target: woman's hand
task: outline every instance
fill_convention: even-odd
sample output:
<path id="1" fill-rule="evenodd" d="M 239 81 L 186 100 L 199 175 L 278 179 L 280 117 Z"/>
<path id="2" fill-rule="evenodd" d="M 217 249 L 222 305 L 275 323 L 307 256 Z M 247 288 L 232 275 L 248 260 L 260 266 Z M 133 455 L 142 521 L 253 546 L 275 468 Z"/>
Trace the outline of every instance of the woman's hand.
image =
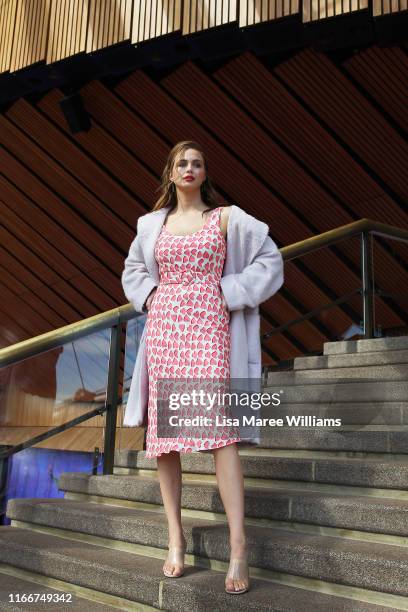
<path id="1" fill-rule="evenodd" d="M 152 302 L 154 298 L 154 296 L 157 290 L 155 287 L 149 295 L 146 301 L 146 309 L 149 310 Z"/>

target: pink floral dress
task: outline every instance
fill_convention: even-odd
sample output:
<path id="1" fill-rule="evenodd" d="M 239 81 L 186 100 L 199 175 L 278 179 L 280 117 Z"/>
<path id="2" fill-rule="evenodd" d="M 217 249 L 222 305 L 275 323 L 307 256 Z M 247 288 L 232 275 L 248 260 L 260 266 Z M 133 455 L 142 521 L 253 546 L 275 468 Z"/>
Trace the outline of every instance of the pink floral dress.
<path id="1" fill-rule="evenodd" d="M 226 242 L 220 227 L 221 206 L 207 214 L 207 221 L 201 230 L 184 236 L 171 234 L 164 225 L 155 245 L 155 255 L 159 268 L 160 282 L 147 315 L 146 345 L 149 382 L 148 424 L 146 436 L 146 457 L 151 458 L 171 451 L 188 452 L 213 449 L 240 441 L 238 430 L 230 425 L 221 426 L 214 430 L 208 429 L 194 435 L 185 436 L 182 431 L 177 437 L 158 437 L 158 408 L 161 404 L 157 400 L 157 379 L 230 379 L 229 363 L 230 355 L 229 312 L 222 300 L 220 282 L 226 254 Z"/>

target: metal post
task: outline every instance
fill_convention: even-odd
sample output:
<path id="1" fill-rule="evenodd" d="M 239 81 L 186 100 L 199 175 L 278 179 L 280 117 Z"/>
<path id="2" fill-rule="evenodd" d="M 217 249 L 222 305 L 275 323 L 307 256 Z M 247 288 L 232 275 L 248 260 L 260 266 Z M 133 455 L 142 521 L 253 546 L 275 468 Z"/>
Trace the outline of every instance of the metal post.
<path id="1" fill-rule="evenodd" d="M 120 365 L 121 339 L 121 334 L 122 324 L 112 326 L 111 335 L 109 362 L 108 382 L 107 391 L 107 407 L 105 425 L 105 435 L 103 465 L 103 474 L 113 474 L 114 457 L 115 449 L 116 428 L 118 397 L 119 369 Z"/>
<path id="2" fill-rule="evenodd" d="M 4 525 L 6 516 L 6 501 L 7 489 L 8 481 L 7 483 L 8 471 L 9 459 L 10 458 L 6 457 L 0 460 L 0 525 Z M 0 446 L 3 448 L 3 445 Z"/>
<path id="3" fill-rule="evenodd" d="M 373 292 L 372 277 L 371 254 L 371 234 L 367 232 L 361 232 L 361 260 L 362 282 L 363 310 L 364 338 L 374 338 L 373 306 Z"/>

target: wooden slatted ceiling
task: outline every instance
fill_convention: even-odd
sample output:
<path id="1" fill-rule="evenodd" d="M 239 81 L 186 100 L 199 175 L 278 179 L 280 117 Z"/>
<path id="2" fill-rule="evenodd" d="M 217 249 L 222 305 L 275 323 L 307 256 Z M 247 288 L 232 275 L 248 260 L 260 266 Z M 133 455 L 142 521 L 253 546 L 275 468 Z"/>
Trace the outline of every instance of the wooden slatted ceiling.
<path id="1" fill-rule="evenodd" d="M 10 69 L 10 65 L 12 52 L 13 38 L 14 28 L 17 9 L 17 0 L 2 0 L 0 3 L 0 73 L 6 72 Z"/>
<path id="2" fill-rule="evenodd" d="M 351 148 L 363 163 L 371 168 L 378 178 L 398 197 L 406 202 L 408 198 L 408 185 L 405 172 L 407 166 L 408 142 L 386 120 L 385 116 L 376 110 L 348 79 L 339 72 L 334 73 L 332 63 L 325 54 L 305 50 L 292 59 L 275 68 L 275 72 L 292 91 L 297 92 L 307 105 L 314 108 L 324 123 L 334 131 L 344 144 Z M 398 219 L 402 213 L 394 206 L 389 206 L 389 214 L 393 216 L 394 208 Z M 401 86 L 406 89 L 406 83 Z M 391 217 L 387 217 L 391 223 Z"/>
<path id="3" fill-rule="evenodd" d="M 131 39 L 131 26 L 132 0 L 89 0 L 89 8 L 88 33 L 87 39 L 86 51 L 90 52 Z"/>
<path id="4" fill-rule="evenodd" d="M 300 10 L 300 0 L 242 0 L 239 4 L 239 26 L 244 27 L 266 22 L 298 14 Z M 307 6 L 307 1 L 305 0 L 304 7 Z"/>
<path id="5" fill-rule="evenodd" d="M 47 63 L 53 63 L 86 50 L 86 39 L 88 15 L 88 3 L 81 0 L 54 0 L 51 4 L 51 8 L 49 34 L 46 59 Z"/>
<path id="6" fill-rule="evenodd" d="M 408 0 L 373 0 L 373 15 L 376 16 L 387 15 L 404 11 L 408 10 Z"/>
<path id="7" fill-rule="evenodd" d="M 88 133 L 70 134 L 58 104 L 63 94 L 54 89 L 35 105 L 21 99 L 0 116 L 0 213 L 3 221 L 0 230 L 1 275 L 0 340 L 3 346 L 125 303 L 120 281 L 124 258 L 133 237 L 137 218 L 151 207 L 166 155 L 172 143 L 187 137 L 197 139 L 207 150 L 211 175 L 223 194 L 222 201 L 236 203 L 270 224 L 272 237 L 282 246 L 364 216 L 408 228 L 408 217 L 401 207 L 407 190 L 401 175 L 408 162 L 408 150 L 396 127 L 399 115 L 380 98 L 371 99 L 372 72 L 361 70 L 361 62 L 381 62 L 383 72 L 396 90 L 395 67 L 407 56 L 397 47 L 390 49 L 375 48 L 344 62 L 342 72 L 323 54 L 306 50 L 270 71 L 249 53 L 230 61 L 209 77 L 193 63 L 184 64 L 157 84 L 139 70 L 111 90 L 96 81 L 80 90 L 94 125 Z M 299 262 L 287 262 L 284 288 L 261 308 L 263 333 L 358 286 L 359 244 L 356 240 L 308 255 Z M 338 337 L 353 323 L 349 310 L 337 308 L 292 329 L 288 334 L 272 337 L 267 346 L 281 360 L 301 354 L 301 347 L 317 351 L 330 333 Z M 377 244 L 375 252 L 376 281 L 381 289 L 393 291 L 408 284 L 405 270 L 394 255 Z M 401 313 L 377 299 L 376 321 L 386 327 L 403 325 Z M 401 258 L 407 254 L 400 242 L 394 252 Z M 361 312 L 359 297 L 350 303 L 356 313 Z M 378 143 L 390 144 L 385 156 Z M 264 363 L 274 361 L 264 352 Z M 385 120 L 392 115 L 395 125 Z M 404 97 L 403 81 L 399 91 Z"/>
<path id="8" fill-rule="evenodd" d="M 50 7 L 51 0 L 19 0 L 17 4 L 17 10 L 15 13 L 15 18 L 12 50 L 10 64 L 10 71 L 12 72 L 37 62 L 45 60 L 47 39 L 49 25 Z"/>
<path id="9" fill-rule="evenodd" d="M 343 66 L 351 77 L 363 87 L 377 104 L 384 109 L 387 113 L 399 127 L 408 132 L 408 115 L 407 111 L 408 89 L 408 54 L 400 47 L 396 46 L 391 49 L 374 45 L 366 49 L 362 50 L 344 62 Z"/>
<path id="10" fill-rule="evenodd" d="M 297 54 L 293 64 L 297 66 L 295 79 L 308 83 L 310 88 L 322 86 L 322 102 L 327 112 L 327 124 L 322 124 L 319 118 L 313 119 L 301 103 L 296 103 L 290 92 L 292 81 L 287 83 L 287 88 L 249 54 L 230 62 L 213 76 L 268 132 L 275 135 L 277 142 L 276 157 L 271 161 L 272 167 L 265 170 L 265 176 L 273 176 L 273 186 L 279 188 L 283 169 L 278 166 L 282 146 L 291 153 L 294 177 L 300 171 L 295 169 L 300 159 L 306 166 L 305 172 L 294 181 L 285 180 L 286 190 L 293 189 L 286 197 L 316 228 L 323 221 L 325 227 L 347 223 L 355 218 L 368 217 L 382 218 L 386 209 L 389 224 L 404 225 L 408 219 L 400 208 L 406 197 L 403 166 L 405 162 L 399 158 L 399 149 L 394 151 L 389 159 L 390 169 L 396 163 L 396 173 L 400 172 L 403 176 L 397 178 L 400 188 L 393 194 L 391 189 L 395 175 L 391 170 L 384 179 L 381 158 L 384 141 L 401 143 L 406 156 L 407 147 L 398 134 L 354 87 L 330 64 L 330 70 L 321 54 L 313 54 L 316 60 L 322 60 L 323 65 L 314 64 L 308 69 L 302 64 L 306 54 Z M 342 141 L 336 138 L 337 127 L 334 123 L 340 114 L 354 136 L 352 142 Z M 219 120 L 229 133 L 235 133 L 231 121 L 235 120 L 230 109 Z M 337 85 L 337 106 L 333 95 L 333 103 L 328 104 L 324 101 L 329 98 L 333 80 Z M 263 141 L 249 138 L 246 147 L 258 148 Z M 324 75 L 317 84 L 309 81 L 324 68 Z M 353 152 L 357 149 L 360 153 L 361 166 L 353 158 Z M 364 145 L 367 150 L 374 138 L 376 143 L 374 151 L 363 151 Z M 373 169 L 378 169 L 380 176 L 371 178 Z M 349 247 L 348 243 L 343 243 L 342 248 L 347 255 Z M 396 250 L 403 251 L 402 243 L 395 243 Z M 223 98 L 217 103 L 223 108 L 227 108 Z M 242 78 L 247 84 L 247 88 L 241 88 Z M 336 77 L 330 81 L 329 72 Z M 333 152 L 329 157 L 326 153 L 327 149 Z M 329 83 L 322 83 L 327 75 Z M 283 64 L 276 69 L 281 73 Z M 265 166 L 265 159 L 258 161 Z M 305 77 L 302 81 L 300 75 L 301 71 Z M 321 182 L 321 188 L 313 177 Z M 401 84 L 402 95 L 405 84 Z M 313 109 L 313 102 L 308 107 Z M 273 142 L 268 148 L 274 147 Z"/>
<path id="11" fill-rule="evenodd" d="M 212 0 L 185 0 L 183 6 L 183 26 L 182 33 L 186 35 L 221 25 L 237 21 L 238 17 L 237 10 L 237 0 L 224 0 L 221 2 Z"/>
<path id="12" fill-rule="evenodd" d="M 132 43 L 137 43 L 178 31 L 181 27 L 182 0 L 152 0 L 149 2 L 142 0 L 135 0 L 134 5 L 132 25 Z"/>
<path id="13" fill-rule="evenodd" d="M 340 16 L 349 13 L 368 9 L 368 0 L 302 0 L 269 0 L 213 0 L 131 0 L 0 0 L 0 72 L 15 71 L 41 61 L 52 63 L 82 52 L 92 52 L 127 41 L 135 44 L 179 31 L 186 35 L 234 22 L 240 27 L 248 27 L 264 22 L 289 17 L 300 12 L 304 23 Z M 408 7 L 408 0 L 388 1 L 373 0 L 373 15 L 377 16 L 406 11 Z"/>
<path id="14" fill-rule="evenodd" d="M 357 11 L 366 10 L 368 7 L 368 0 L 303 0 L 303 23 L 320 20 L 336 17 Z"/>

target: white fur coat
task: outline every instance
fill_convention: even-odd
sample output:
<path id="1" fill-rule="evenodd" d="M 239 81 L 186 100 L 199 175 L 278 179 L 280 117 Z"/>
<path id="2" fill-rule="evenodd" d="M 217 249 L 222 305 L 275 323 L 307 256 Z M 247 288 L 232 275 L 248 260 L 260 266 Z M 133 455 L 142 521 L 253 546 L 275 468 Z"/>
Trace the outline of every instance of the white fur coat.
<path id="1" fill-rule="evenodd" d="M 267 224 L 255 218 L 236 205 L 232 204 L 227 229 L 227 243 L 226 258 L 220 283 L 222 292 L 230 312 L 230 377 L 244 379 L 261 379 L 261 353 L 259 305 L 277 292 L 284 282 L 282 257 L 275 243 L 268 235 L 269 228 Z M 158 265 L 154 253 L 155 245 L 170 206 L 140 216 L 137 223 L 137 234 L 130 247 L 122 276 L 122 286 L 127 299 L 133 304 L 136 312 L 147 312 L 144 305 L 149 293 L 160 282 Z M 148 400 L 148 372 L 145 345 L 145 326 L 140 342 L 136 360 L 125 413 L 124 426 L 141 426 L 146 418 Z"/>

